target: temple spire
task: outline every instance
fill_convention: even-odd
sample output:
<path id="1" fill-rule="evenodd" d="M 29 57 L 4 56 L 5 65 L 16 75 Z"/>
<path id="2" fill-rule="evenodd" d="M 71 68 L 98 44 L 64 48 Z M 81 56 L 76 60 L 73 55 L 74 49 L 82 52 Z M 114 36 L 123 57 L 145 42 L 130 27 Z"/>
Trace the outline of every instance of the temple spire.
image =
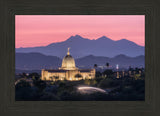
<path id="1" fill-rule="evenodd" d="M 71 48 L 69 46 L 68 49 L 67 55 L 70 55 L 69 49 Z"/>

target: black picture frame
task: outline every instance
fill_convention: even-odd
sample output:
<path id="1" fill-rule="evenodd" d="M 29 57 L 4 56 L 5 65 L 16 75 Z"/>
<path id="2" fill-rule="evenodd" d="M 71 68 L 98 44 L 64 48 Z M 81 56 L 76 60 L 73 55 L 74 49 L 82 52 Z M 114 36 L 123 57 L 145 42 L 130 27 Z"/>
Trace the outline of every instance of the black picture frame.
<path id="1" fill-rule="evenodd" d="M 56 0 L 0 0 L 0 12 L 1 16 L 0 21 L 0 115 L 3 116 L 52 116 L 50 115 L 59 116 L 96 116 L 156 116 L 160 116 L 160 76 L 159 66 L 160 52 L 159 54 L 160 33 L 158 32 L 160 29 L 160 7 L 160 0 L 120 0 Z M 145 101 L 15 101 L 14 81 L 15 73 L 15 15 L 145 15 Z"/>

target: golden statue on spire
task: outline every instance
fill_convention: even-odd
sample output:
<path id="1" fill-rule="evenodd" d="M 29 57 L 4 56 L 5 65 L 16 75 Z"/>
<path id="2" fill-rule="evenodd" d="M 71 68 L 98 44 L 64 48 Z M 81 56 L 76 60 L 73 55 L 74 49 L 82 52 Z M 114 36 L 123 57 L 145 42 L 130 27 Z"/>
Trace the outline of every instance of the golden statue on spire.
<path id="1" fill-rule="evenodd" d="M 70 51 L 69 53 L 70 47 L 68 47 L 68 50 L 67 55 L 70 55 Z"/>

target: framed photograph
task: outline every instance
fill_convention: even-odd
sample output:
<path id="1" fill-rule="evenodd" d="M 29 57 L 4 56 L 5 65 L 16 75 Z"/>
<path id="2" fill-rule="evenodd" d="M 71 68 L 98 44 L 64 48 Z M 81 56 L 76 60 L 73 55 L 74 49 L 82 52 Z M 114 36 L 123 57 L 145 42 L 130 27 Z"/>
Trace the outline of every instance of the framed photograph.
<path id="1" fill-rule="evenodd" d="M 159 7 L 158 9 L 159 2 L 148 1 L 140 2 L 137 0 L 128 2 L 124 0 L 118 1 L 71 1 L 27 1 L 5 1 L 1 0 L 2 5 L 0 12 L 2 16 L 1 23 L 1 65 L 0 90 L 2 94 L 0 96 L 0 114 L 5 116 L 30 115 L 55 115 L 59 116 L 68 115 L 89 115 L 93 116 L 100 115 L 120 115 L 127 116 L 144 115 L 149 116 L 153 115 L 158 116 L 160 113 L 158 109 L 160 104 L 159 101 L 160 94 L 159 93 L 158 56 L 158 39 L 159 35 L 158 31 Z"/>
<path id="2" fill-rule="evenodd" d="M 145 99 L 145 32 L 145 15 L 15 15 L 15 43 L 16 47 L 15 58 L 15 100 L 20 101 L 144 101 Z M 120 39 L 125 37 L 128 39 Z"/>

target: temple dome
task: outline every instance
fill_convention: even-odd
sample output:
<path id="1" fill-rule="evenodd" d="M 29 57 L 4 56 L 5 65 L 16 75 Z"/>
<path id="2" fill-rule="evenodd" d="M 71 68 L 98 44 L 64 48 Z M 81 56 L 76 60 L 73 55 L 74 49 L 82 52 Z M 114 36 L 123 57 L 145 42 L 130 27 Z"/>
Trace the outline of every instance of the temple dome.
<path id="1" fill-rule="evenodd" d="M 74 58 L 70 55 L 69 48 L 68 49 L 67 55 L 63 58 L 62 65 L 60 69 L 67 70 L 73 70 L 78 69 L 76 67 Z"/>

